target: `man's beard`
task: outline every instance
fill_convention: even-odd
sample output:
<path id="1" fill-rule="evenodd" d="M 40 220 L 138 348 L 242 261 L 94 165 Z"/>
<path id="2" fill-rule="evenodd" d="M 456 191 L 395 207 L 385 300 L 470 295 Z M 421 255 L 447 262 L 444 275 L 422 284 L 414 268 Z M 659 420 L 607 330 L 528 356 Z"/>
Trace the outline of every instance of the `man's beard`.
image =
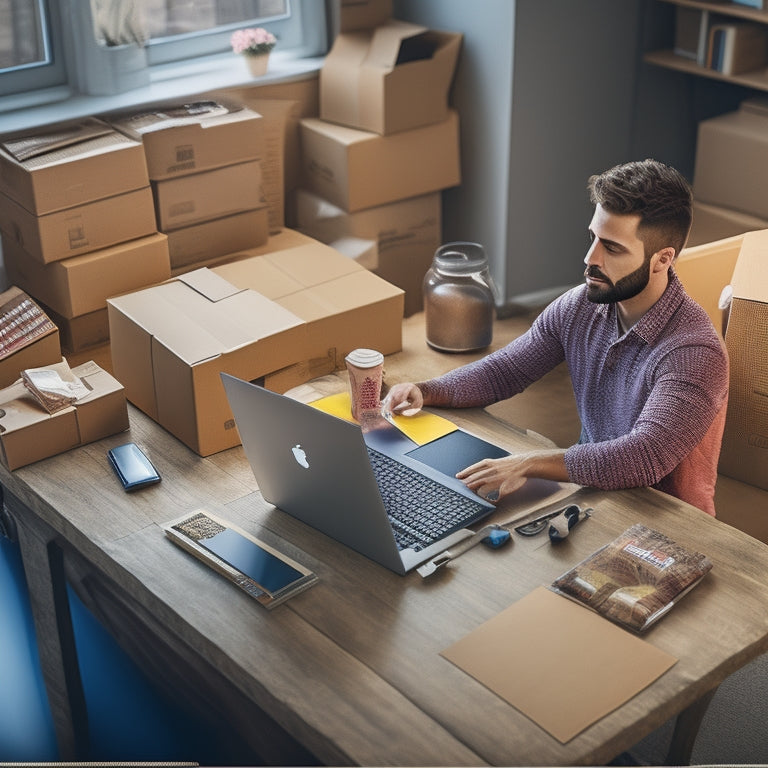
<path id="1" fill-rule="evenodd" d="M 605 286 L 587 284 L 587 297 L 590 302 L 605 304 L 620 302 L 630 299 L 642 292 L 648 284 L 650 279 L 650 260 L 646 258 L 641 266 L 633 272 L 623 277 L 614 284 L 594 265 L 588 266 L 584 273 L 585 278 L 590 277 L 598 278 L 607 282 Z"/>

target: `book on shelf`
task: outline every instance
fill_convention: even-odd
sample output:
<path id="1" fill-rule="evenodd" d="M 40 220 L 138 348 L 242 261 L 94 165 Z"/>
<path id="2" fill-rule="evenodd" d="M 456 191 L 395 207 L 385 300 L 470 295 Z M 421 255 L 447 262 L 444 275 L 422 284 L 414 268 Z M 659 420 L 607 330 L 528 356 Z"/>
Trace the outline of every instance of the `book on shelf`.
<path id="1" fill-rule="evenodd" d="M 620 625 L 637 632 L 645 631 L 660 619 L 711 570 L 712 564 L 707 556 L 676 543 L 663 534 L 641 524 L 636 524 L 612 541 L 599 549 L 554 581 L 551 587 L 554 591 L 578 602 Z"/>
<path id="2" fill-rule="evenodd" d="M 746 22 L 731 22 L 733 23 L 714 24 L 710 27 L 706 66 L 728 76 L 733 76 L 765 67 L 767 58 L 767 43 L 766 28 L 761 24 Z"/>

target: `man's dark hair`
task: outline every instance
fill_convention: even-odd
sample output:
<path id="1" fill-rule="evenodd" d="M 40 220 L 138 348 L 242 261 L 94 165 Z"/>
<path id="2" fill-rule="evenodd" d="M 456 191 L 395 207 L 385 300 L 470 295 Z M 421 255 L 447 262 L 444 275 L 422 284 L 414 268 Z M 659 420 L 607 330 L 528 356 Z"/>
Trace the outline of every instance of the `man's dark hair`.
<path id="1" fill-rule="evenodd" d="M 644 244 L 647 257 L 661 249 L 670 246 L 674 248 L 676 258 L 684 246 L 691 228 L 693 198 L 691 188 L 686 179 L 675 169 L 651 158 L 618 165 L 598 175 L 590 176 L 588 184 L 591 202 L 599 205 L 610 213 L 622 215 L 639 215 L 638 235 Z"/>

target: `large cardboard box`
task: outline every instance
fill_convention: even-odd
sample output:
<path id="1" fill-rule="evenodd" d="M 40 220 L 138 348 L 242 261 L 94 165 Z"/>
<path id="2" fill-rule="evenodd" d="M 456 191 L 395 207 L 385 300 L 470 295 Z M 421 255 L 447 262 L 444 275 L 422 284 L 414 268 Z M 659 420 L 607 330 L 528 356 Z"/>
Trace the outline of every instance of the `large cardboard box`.
<path id="1" fill-rule="evenodd" d="M 445 121 L 448 117 L 448 98 L 462 40 L 461 34 L 430 30 L 425 27 L 396 20 L 390 20 L 374 28 L 337 35 L 331 50 L 326 57 L 320 73 L 320 119 L 384 135 Z"/>
<path id="2" fill-rule="evenodd" d="M 0 137 L 0 191 L 34 214 L 41 215 L 149 186 L 149 181 L 143 148 L 140 143 L 121 134 L 100 120 L 90 118 L 81 122 L 46 128 L 40 132 Z"/>
<path id="3" fill-rule="evenodd" d="M 164 233 L 183 227 L 267 206 L 263 194 L 261 165 L 259 161 L 250 161 L 152 183 L 155 199 L 158 227 Z"/>
<path id="4" fill-rule="evenodd" d="M 49 264 L 43 264 L 31 258 L 15 243 L 3 237 L 2 242 L 4 262 L 9 279 L 39 301 L 66 318 L 72 318 L 105 308 L 108 297 L 166 280 L 170 277 L 170 264 L 166 236 L 159 233 L 150 236 Z"/>
<path id="5" fill-rule="evenodd" d="M 747 103 L 738 110 L 700 122 L 698 128 L 698 138 L 693 181 L 693 188 L 696 199 L 704 203 L 721 206 L 763 219 L 768 219 L 768 114 L 754 110 Z"/>
<path id="6" fill-rule="evenodd" d="M 726 207 L 707 204 L 694 200 L 693 215 L 693 223 L 686 247 L 692 247 L 743 234 L 749 231 L 759 230 L 768 228 L 768 219 L 762 219 L 739 212 Z"/>
<path id="7" fill-rule="evenodd" d="M 344 367 L 344 357 L 357 347 L 375 348 L 385 355 L 400 351 L 402 344 L 403 291 L 378 277 L 332 248 L 317 241 L 312 242 L 215 267 L 211 270 L 236 286 L 256 290 L 295 314 L 307 323 L 307 349 L 302 361 L 333 356 L 338 368 Z"/>
<path id="8" fill-rule="evenodd" d="M 388 21 L 392 15 L 392 0 L 340 0 L 339 7 L 339 26 L 341 32 L 346 32 L 375 27 Z"/>
<path id="9" fill-rule="evenodd" d="M 43 408 L 20 381 L 0 391 L 0 444 L 3 464 L 11 470 L 63 452 L 77 446 L 92 442 L 128 429 L 129 423 L 124 389 L 118 380 L 91 361 L 71 370 L 72 374 L 86 383 L 91 392 L 73 405 L 51 414 Z"/>
<path id="10" fill-rule="evenodd" d="M 768 490 L 768 336 L 765 331 L 768 327 L 768 230 L 745 233 L 731 280 L 733 298 L 725 337 L 730 360 L 730 388 L 728 410 L 723 439 L 719 470 L 722 474 Z"/>
<path id="11" fill-rule="evenodd" d="M 315 118 L 306 118 L 301 121 L 303 186 L 348 212 L 352 212 L 456 186 L 461 180 L 458 113 L 451 111 L 446 121 L 386 136 L 338 125 Z"/>
<path id="12" fill-rule="evenodd" d="M 32 213 L 5 195 L 0 193 L 0 229 L 19 244 L 30 256 L 44 263 L 53 262 L 152 234 L 157 231 L 154 203 L 151 187 L 143 188 L 62 210 L 38 216 Z"/>
<path id="13" fill-rule="evenodd" d="M 0 294 L 0 387 L 5 387 L 16 381 L 20 376 L 22 370 L 39 367 L 60 361 L 61 357 L 60 336 L 58 329 L 52 320 L 34 300 L 17 286 L 12 286 Z"/>
<path id="14" fill-rule="evenodd" d="M 256 209 L 177 229 L 167 233 L 172 275 L 203 264 L 207 265 L 224 260 L 235 252 L 262 245 L 268 241 L 269 233 L 269 209 L 265 205 Z"/>
<path id="15" fill-rule="evenodd" d="M 298 190 L 296 196 L 297 224 L 301 231 L 340 250 L 339 243 L 350 237 L 374 242 L 376 251 L 376 263 L 369 268 L 384 279 L 405 290 L 405 315 L 409 316 L 423 308 L 422 284 L 424 276 L 431 264 L 434 253 L 442 242 L 442 223 L 441 194 L 437 192 L 349 213 L 307 190 Z"/>
<path id="16" fill-rule="evenodd" d="M 155 181 L 211 169 L 234 163 L 260 159 L 262 153 L 261 116 L 252 110 L 231 104 L 209 100 L 182 104 L 167 105 L 133 114 L 113 116 L 109 122 L 128 137 L 143 143 L 149 178 Z"/>
<path id="17" fill-rule="evenodd" d="M 239 288 L 204 267 L 162 284 L 110 299 L 108 305 L 112 360 L 115 376 L 124 384 L 128 399 L 200 455 L 205 456 L 239 444 L 240 440 L 219 374 L 223 371 L 244 379 L 253 380 L 306 358 L 306 324 L 298 317 L 256 291 Z"/>

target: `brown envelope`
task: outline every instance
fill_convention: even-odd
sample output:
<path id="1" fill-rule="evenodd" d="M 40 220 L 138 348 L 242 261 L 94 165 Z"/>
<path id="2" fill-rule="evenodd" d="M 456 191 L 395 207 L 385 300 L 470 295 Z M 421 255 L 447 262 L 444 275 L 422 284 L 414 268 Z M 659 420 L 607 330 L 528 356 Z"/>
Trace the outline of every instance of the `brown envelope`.
<path id="1" fill-rule="evenodd" d="M 676 663 L 676 659 L 590 610 L 544 587 L 539 587 L 442 652 L 443 656 L 511 704 L 564 744 L 586 728 L 627 701 L 650 684 Z"/>

